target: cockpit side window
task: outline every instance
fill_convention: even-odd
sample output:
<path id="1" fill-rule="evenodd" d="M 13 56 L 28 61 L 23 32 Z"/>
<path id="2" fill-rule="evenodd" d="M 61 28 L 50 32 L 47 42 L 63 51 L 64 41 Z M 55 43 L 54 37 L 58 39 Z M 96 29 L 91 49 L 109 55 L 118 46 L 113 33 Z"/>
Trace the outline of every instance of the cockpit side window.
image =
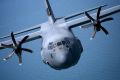
<path id="1" fill-rule="evenodd" d="M 70 41 L 68 40 L 66 40 L 66 44 L 70 44 Z"/>
<path id="2" fill-rule="evenodd" d="M 53 49 L 54 45 L 53 46 L 53 42 L 50 42 L 48 45 L 48 50 L 49 50 Z"/>
<path id="3" fill-rule="evenodd" d="M 65 44 L 68 49 L 70 45 L 70 43 L 69 39 L 65 39 Z"/>

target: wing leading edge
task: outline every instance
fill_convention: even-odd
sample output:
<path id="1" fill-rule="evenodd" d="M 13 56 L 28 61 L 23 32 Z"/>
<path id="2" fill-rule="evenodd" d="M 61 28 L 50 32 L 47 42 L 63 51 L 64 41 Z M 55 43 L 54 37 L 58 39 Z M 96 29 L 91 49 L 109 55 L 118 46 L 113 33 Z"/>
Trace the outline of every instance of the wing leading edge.
<path id="1" fill-rule="evenodd" d="M 24 43 L 27 42 L 37 39 L 41 38 L 40 24 L 38 25 L 34 26 L 30 28 L 20 31 L 15 33 L 14 35 L 16 35 L 27 32 L 37 29 L 39 30 L 35 32 L 34 32 L 24 35 L 21 36 L 14 39 L 19 43 L 25 36 L 29 36 L 28 37 Z M 8 39 L 10 40 L 1 41 L 0 44 L 0 49 L 3 49 L 6 48 L 1 45 L 3 44 L 13 47 L 13 43 L 12 39 Z M 7 38 L 12 36 L 8 35 L 1 38 L 2 39 Z"/>
<path id="2" fill-rule="evenodd" d="M 84 16 L 73 20 L 67 21 L 67 19 L 65 24 L 70 28 L 73 28 L 78 26 L 82 26 L 82 28 L 87 28 L 85 27 L 92 24 L 88 17 L 86 16 Z M 113 7 L 112 7 L 101 11 L 100 15 L 100 19 L 104 18 L 116 13 L 120 12 L 120 5 L 118 5 Z M 94 14 L 89 14 L 94 18 L 95 18 L 97 13 L 92 13 Z M 83 14 L 88 11 L 84 11 L 86 12 L 80 14 Z M 68 17 L 63 18 L 65 19 Z M 73 14 L 72 16 L 74 16 Z M 69 17 L 70 17 L 70 16 L 69 15 Z"/>

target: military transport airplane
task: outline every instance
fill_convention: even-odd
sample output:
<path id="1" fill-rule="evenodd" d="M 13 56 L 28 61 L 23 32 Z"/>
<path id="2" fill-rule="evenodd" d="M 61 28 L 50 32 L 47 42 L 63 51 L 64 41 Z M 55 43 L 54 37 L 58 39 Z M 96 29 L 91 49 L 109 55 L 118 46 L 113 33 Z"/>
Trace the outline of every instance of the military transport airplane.
<path id="1" fill-rule="evenodd" d="M 94 29 L 91 39 L 95 38 L 96 32 L 102 31 L 107 35 L 110 33 L 100 24 L 107 21 L 113 20 L 113 18 L 108 16 L 120 12 L 120 5 L 115 6 L 104 10 L 101 10 L 102 8 L 106 6 L 106 5 L 99 6 L 88 10 L 82 11 L 84 12 L 77 13 L 67 16 L 60 18 L 56 18 L 53 13 L 52 9 L 50 5 L 49 0 L 43 0 L 45 1 L 46 11 L 48 17 L 48 21 L 44 23 L 36 25 L 27 29 L 25 29 L 21 31 L 13 33 L 12 31 L 10 35 L 9 35 L 1 37 L 1 38 L 3 41 L 0 42 L 0 49 L 10 48 L 13 49 L 11 53 L 2 60 L 8 61 L 6 60 L 10 59 L 14 54 L 16 54 L 19 60 L 19 63 L 21 66 L 22 62 L 22 51 L 26 51 L 32 53 L 32 50 L 25 48 L 22 47 L 22 43 L 23 44 L 30 41 L 41 38 L 42 40 L 41 56 L 44 63 L 57 70 L 64 69 L 68 68 L 75 65 L 78 61 L 80 57 L 82 52 L 83 52 L 83 48 L 81 43 L 79 39 L 76 37 L 72 31 L 73 28 L 81 26 L 79 27 L 82 28 L 88 28 L 92 23 L 93 27 L 93 31 Z M 28 32 L 30 33 L 28 34 L 17 37 L 14 37 L 19 34 L 25 33 Z M 38 30 L 39 31 L 30 32 L 34 30 Z M 84 16 L 80 17 L 77 16 L 83 15 Z M 73 19 L 71 19 L 75 17 L 76 17 L 78 18 Z M 93 11 L 96 11 L 96 13 L 93 13 Z M 4 39 L 7 39 L 7 40 L 3 40 Z M 7 38 L 12 38 L 10 39 Z"/>

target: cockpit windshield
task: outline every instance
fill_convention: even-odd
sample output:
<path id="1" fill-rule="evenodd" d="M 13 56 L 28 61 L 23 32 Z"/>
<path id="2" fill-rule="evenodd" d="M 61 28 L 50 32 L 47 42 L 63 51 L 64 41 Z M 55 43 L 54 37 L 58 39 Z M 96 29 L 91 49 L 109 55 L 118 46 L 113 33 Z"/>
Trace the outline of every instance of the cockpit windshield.
<path id="1" fill-rule="evenodd" d="M 64 46 L 68 47 L 70 45 L 70 41 L 67 39 L 68 40 L 63 40 L 58 42 L 52 43 L 54 42 L 50 42 L 48 45 L 48 50 L 50 50 L 58 46 L 66 45 Z"/>

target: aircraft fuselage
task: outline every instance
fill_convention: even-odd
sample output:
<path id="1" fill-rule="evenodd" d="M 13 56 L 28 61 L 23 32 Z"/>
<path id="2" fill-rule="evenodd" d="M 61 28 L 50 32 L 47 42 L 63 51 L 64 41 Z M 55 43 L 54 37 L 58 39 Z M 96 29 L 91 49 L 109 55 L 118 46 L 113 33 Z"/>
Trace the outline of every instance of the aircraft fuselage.
<path id="1" fill-rule="evenodd" d="M 50 66 L 55 69 L 64 69 L 72 66 L 76 64 L 78 61 L 83 50 L 81 43 L 79 39 L 75 37 L 71 30 L 61 26 L 66 26 L 64 25 L 60 26 L 59 24 L 51 24 L 51 27 L 49 22 L 44 24 L 43 25 L 41 29 L 41 33 L 43 41 L 41 53 L 42 58 L 44 63 L 48 64 Z"/>

